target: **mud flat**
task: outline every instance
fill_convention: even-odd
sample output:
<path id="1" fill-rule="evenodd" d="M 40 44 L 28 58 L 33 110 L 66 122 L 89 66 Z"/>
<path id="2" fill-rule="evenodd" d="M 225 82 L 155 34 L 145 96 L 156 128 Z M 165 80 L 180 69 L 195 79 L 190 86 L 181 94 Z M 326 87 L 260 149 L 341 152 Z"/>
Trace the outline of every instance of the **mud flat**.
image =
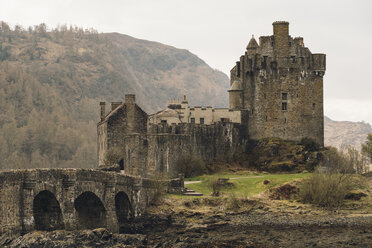
<path id="1" fill-rule="evenodd" d="M 324 216 L 295 215 L 272 213 L 258 213 L 246 212 L 219 214 L 213 215 L 189 212 L 181 212 L 172 214 L 148 215 L 128 225 L 128 231 L 132 234 L 113 234 L 102 228 L 93 230 L 41 232 L 37 231 L 17 237 L 2 236 L 0 240 L 0 247 L 22 248 L 45 247 L 65 248 L 70 247 L 188 247 L 291 247 L 372 247 L 372 215 L 356 216 L 347 216 L 340 214 L 335 214 Z"/>

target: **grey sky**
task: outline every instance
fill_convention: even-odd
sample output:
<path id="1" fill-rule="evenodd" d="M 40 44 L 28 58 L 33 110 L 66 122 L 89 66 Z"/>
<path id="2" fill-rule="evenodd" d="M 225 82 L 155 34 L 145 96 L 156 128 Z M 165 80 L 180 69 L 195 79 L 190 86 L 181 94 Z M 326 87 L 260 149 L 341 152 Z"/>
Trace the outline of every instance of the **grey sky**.
<path id="1" fill-rule="evenodd" d="M 211 67 L 221 70 L 229 75 L 229 71 L 244 50 L 253 33 L 255 37 L 272 34 L 272 22 L 276 20 L 285 20 L 290 22 L 290 33 L 293 37 L 302 36 L 306 45 L 313 52 L 327 53 L 327 71 L 324 79 L 325 99 L 325 114 L 336 120 L 368 121 L 372 123 L 372 12 L 372 1 L 365 0 L 341 1 L 313 0 L 309 1 L 281 0 L 260 1 L 228 0 L 224 1 L 216 0 L 111 0 L 102 1 L 86 0 L 23 0 L 0 0 L 0 19 L 12 25 L 19 24 L 25 27 L 45 22 L 50 28 L 62 24 L 71 24 L 87 28 L 92 27 L 101 32 L 117 32 L 190 50 L 208 63 Z"/>

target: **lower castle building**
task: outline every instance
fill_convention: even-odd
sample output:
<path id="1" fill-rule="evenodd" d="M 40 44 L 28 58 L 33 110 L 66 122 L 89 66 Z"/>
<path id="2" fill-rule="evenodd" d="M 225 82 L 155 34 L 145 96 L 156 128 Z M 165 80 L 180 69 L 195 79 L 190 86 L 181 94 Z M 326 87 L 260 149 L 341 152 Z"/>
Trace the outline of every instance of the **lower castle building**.
<path id="1" fill-rule="evenodd" d="M 117 102 L 111 103 L 111 110 L 106 116 L 105 103 L 101 102 L 101 120 L 97 125 L 98 145 L 98 166 L 106 166 L 110 159 L 114 158 L 124 172 L 133 175 L 148 176 L 156 172 L 164 172 L 174 177 L 178 174 L 177 163 L 183 156 L 196 156 L 204 160 L 210 160 L 215 159 L 219 156 L 233 154 L 238 150 L 244 150 L 247 141 L 273 137 L 295 141 L 299 141 L 304 138 L 310 138 L 323 146 L 324 141 L 323 104 L 323 78 L 325 71 L 325 54 L 312 54 L 308 48 L 304 46 L 303 37 L 292 38 L 289 34 L 289 23 L 281 21 L 273 23 L 274 34 L 270 36 L 263 36 L 259 38 L 259 43 L 252 37 L 247 46 L 244 54 L 231 70 L 229 96 L 229 108 L 195 107 L 190 107 L 185 95 L 181 103 L 172 100 L 166 109 L 151 115 L 147 114 L 135 103 L 135 95 L 125 95 L 125 103 Z"/>

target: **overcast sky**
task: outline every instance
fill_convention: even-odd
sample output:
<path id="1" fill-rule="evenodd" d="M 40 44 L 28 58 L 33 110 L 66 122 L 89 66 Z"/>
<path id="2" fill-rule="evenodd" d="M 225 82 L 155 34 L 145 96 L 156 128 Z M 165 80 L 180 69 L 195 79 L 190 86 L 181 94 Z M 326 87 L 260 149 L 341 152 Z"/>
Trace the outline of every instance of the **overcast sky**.
<path id="1" fill-rule="evenodd" d="M 335 120 L 367 121 L 372 124 L 372 0 L 355 0 L 351 1 L 341 0 L 330 1 L 322 0 L 286 0 L 255 1 L 243 0 L 122 0 L 23 0 L 0 0 L 0 19 L 12 25 L 19 24 L 25 27 L 45 23 L 50 27 L 55 27 L 59 24 L 71 24 L 88 28 L 92 27 L 101 32 L 118 32 L 138 38 L 155 41 L 189 50 L 198 56 L 211 66 L 228 74 L 237 59 L 244 53 L 246 46 L 253 33 L 256 37 L 272 34 L 272 22 L 278 20 L 290 21 L 290 33 L 292 37 L 302 36 L 307 47 L 314 53 L 327 53 L 327 70 L 324 78 L 325 114 Z"/>

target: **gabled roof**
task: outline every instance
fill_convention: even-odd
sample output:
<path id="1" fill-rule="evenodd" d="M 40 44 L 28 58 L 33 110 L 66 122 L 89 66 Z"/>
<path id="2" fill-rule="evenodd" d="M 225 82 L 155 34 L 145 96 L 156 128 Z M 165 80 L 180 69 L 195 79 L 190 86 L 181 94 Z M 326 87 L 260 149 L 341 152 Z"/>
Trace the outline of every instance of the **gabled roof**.
<path id="1" fill-rule="evenodd" d="M 110 111 L 109 114 L 107 114 L 103 120 L 98 123 L 99 126 L 101 122 L 102 123 L 108 121 L 108 119 L 112 116 L 117 113 L 118 110 L 124 106 L 124 103 L 121 103 L 121 104 L 117 106 L 114 110 Z"/>
<path id="2" fill-rule="evenodd" d="M 168 108 L 165 109 L 160 111 L 159 111 L 156 113 L 151 115 L 151 116 L 164 117 L 178 117 L 179 115 L 179 114 L 176 110 Z"/>

